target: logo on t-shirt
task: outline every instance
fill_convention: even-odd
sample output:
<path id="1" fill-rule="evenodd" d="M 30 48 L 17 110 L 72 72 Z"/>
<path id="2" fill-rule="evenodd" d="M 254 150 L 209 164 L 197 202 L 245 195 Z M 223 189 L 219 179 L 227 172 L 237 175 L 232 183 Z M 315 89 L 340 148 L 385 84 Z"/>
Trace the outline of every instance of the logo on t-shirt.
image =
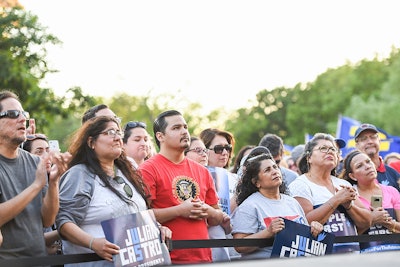
<path id="1" fill-rule="evenodd" d="M 197 182 L 191 178 L 186 176 L 177 176 L 173 181 L 173 193 L 176 198 L 180 201 L 182 202 L 190 198 L 196 199 L 199 195 L 199 186 Z"/>

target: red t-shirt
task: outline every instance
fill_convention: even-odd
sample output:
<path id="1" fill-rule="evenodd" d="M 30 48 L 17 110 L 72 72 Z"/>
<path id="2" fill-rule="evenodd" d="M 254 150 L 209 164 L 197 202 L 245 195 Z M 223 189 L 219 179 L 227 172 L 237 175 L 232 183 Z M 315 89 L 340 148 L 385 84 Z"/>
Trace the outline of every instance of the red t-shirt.
<path id="1" fill-rule="evenodd" d="M 140 167 L 143 178 L 146 185 L 150 191 L 152 203 L 152 208 L 164 208 L 178 205 L 190 197 L 194 198 L 198 198 L 211 206 L 218 204 L 218 196 L 216 192 L 213 179 L 209 171 L 203 166 L 193 161 L 186 158 L 178 164 L 173 163 L 160 154 L 157 154 L 144 162 Z M 180 217 L 178 217 L 170 221 L 163 223 L 163 225 L 169 227 L 172 231 L 172 240 L 186 240 L 209 239 L 206 220 L 199 221 Z M 180 264 L 212 262 L 211 248 L 203 248 L 199 249 L 181 249 L 170 251 L 172 264 Z"/>

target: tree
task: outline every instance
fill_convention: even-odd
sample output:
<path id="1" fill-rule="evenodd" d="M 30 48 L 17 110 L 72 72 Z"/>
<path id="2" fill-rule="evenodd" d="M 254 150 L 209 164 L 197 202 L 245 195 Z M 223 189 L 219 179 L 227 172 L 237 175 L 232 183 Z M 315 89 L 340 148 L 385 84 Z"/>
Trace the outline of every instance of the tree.
<path id="1" fill-rule="evenodd" d="M 35 118 L 40 129 L 44 129 L 48 127 L 49 123 L 58 115 L 65 117 L 69 114 L 63 107 L 63 98 L 57 97 L 51 89 L 47 88 L 39 88 L 40 80 L 44 78 L 47 73 L 54 71 L 48 68 L 46 61 L 47 50 L 46 46 L 50 44 L 55 45 L 61 43 L 56 37 L 47 33 L 45 28 L 38 23 L 38 18 L 18 7 L 0 9 L 0 89 L 12 90 L 18 95 L 26 110 L 30 112 Z"/>

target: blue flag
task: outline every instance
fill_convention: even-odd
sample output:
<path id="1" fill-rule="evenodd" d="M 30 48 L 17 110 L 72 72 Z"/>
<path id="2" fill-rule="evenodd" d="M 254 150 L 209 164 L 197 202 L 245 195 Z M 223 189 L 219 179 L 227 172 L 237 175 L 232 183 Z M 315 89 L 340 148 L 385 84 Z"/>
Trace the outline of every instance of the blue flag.
<path id="1" fill-rule="evenodd" d="M 336 137 L 345 140 L 347 144 L 345 148 L 342 149 L 343 158 L 346 154 L 355 149 L 355 140 L 354 138 L 355 132 L 361 123 L 361 122 L 351 118 L 343 116 L 339 116 L 337 128 Z M 385 131 L 377 126 L 377 128 L 379 131 L 379 136 L 381 141 L 380 144 L 380 156 L 383 157 L 392 152 L 400 152 L 400 137 L 390 135 Z"/>

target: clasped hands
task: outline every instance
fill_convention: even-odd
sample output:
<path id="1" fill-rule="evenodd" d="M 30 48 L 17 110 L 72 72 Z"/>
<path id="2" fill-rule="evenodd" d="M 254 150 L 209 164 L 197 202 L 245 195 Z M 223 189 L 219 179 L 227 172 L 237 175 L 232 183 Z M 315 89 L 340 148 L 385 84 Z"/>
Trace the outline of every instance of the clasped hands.
<path id="1" fill-rule="evenodd" d="M 349 210 L 351 207 L 354 200 L 356 200 L 357 193 L 353 187 L 349 186 L 340 185 L 341 187 L 341 189 L 336 189 L 336 194 L 334 195 L 340 199 L 340 201 L 341 205 L 347 210 Z"/>
<path id="2" fill-rule="evenodd" d="M 189 198 L 180 204 L 182 210 L 181 215 L 183 217 L 195 220 L 202 220 L 208 217 L 209 216 L 208 209 L 213 208 L 199 199 L 198 198 L 194 199 L 193 198 Z"/>

